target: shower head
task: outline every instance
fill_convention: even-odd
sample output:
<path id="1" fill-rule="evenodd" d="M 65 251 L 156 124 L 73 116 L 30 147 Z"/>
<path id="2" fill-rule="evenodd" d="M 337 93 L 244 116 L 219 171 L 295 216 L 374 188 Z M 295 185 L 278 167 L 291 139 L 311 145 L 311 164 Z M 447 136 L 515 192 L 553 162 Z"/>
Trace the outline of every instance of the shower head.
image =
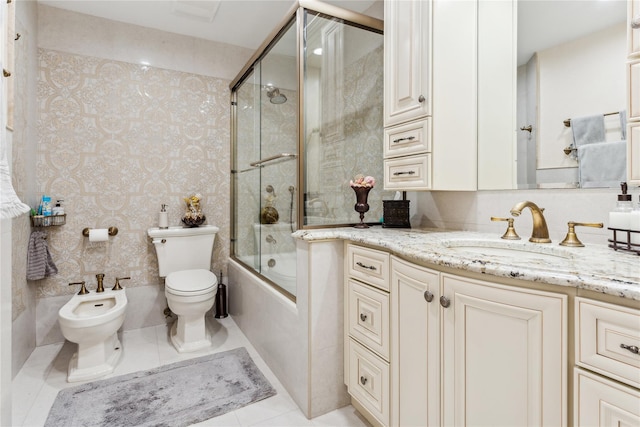
<path id="1" fill-rule="evenodd" d="M 282 104 L 286 102 L 287 100 L 286 96 L 283 94 L 281 94 L 279 89 L 275 87 L 268 87 L 267 91 L 267 95 L 270 99 L 271 104 Z"/>

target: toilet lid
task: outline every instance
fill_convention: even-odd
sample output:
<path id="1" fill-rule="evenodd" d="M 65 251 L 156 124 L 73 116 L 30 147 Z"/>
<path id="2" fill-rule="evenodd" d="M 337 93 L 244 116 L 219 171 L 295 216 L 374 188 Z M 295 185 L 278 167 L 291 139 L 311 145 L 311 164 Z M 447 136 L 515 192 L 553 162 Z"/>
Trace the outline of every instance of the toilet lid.
<path id="1" fill-rule="evenodd" d="M 217 276 L 210 271 L 202 269 L 195 269 L 193 270 L 184 270 L 171 273 L 165 278 L 165 289 L 171 292 L 172 291 L 182 294 L 186 293 L 195 295 L 209 291 L 217 285 Z"/>

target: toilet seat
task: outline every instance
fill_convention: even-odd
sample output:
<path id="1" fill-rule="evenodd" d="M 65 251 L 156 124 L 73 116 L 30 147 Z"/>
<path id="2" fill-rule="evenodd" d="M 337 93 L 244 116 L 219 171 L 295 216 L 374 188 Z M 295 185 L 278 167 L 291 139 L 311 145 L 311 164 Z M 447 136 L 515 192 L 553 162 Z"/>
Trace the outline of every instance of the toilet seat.
<path id="1" fill-rule="evenodd" d="M 217 283 L 217 276 L 210 271 L 203 269 L 193 269 L 173 272 L 168 275 L 165 280 L 165 291 L 171 294 L 181 296 L 197 296 L 209 293 L 216 289 Z"/>

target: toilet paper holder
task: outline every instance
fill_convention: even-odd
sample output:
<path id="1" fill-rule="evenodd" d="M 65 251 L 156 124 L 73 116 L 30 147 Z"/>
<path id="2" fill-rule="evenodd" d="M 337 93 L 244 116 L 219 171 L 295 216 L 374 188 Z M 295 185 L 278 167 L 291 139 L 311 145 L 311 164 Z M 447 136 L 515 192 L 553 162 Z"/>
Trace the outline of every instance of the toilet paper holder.
<path id="1" fill-rule="evenodd" d="M 117 235 L 118 231 L 118 228 L 114 226 L 112 226 L 108 228 L 108 234 L 109 236 L 113 236 Z M 82 235 L 86 237 L 89 237 L 89 233 L 91 229 L 87 227 L 82 230 Z"/>

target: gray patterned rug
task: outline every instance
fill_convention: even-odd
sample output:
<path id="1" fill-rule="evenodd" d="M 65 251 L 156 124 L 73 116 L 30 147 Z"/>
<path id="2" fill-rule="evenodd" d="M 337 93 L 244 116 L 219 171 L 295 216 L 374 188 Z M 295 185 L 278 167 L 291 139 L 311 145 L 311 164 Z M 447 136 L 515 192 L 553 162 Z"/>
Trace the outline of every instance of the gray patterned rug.
<path id="1" fill-rule="evenodd" d="M 149 370 L 92 382 L 62 390 L 58 394 L 45 423 L 45 427 L 134 426 L 187 426 L 194 424 L 275 395 L 276 391 L 256 366 L 245 348 L 241 347 L 233 350 L 179 362 Z"/>

